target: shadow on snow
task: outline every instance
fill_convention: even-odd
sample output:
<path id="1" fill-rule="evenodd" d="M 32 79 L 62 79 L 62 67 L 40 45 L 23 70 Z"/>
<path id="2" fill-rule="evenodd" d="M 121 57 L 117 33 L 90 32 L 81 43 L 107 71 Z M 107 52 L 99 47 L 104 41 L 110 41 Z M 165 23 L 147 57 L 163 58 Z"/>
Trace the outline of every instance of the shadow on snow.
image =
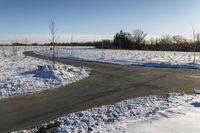
<path id="1" fill-rule="evenodd" d="M 195 102 L 190 105 L 193 105 L 195 107 L 200 107 L 200 102 Z"/>
<path id="2" fill-rule="evenodd" d="M 50 70 L 32 70 L 34 71 L 30 71 L 22 73 L 22 75 L 30 75 L 30 74 L 35 76 L 32 76 L 38 78 L 51 79 L 57 79 L 57 78 L 54 73 L 54 71 Z"/>

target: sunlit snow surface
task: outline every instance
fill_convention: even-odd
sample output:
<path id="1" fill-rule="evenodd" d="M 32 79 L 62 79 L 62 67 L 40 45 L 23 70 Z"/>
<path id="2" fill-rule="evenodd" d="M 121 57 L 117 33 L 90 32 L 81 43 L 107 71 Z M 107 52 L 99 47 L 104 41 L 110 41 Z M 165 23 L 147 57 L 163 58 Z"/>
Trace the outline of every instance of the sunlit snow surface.
<path id="1" fill-rule="evenodd" d="M 83 68 L 75 67 L 69 65 L 65 65 L 57 63 L 57 69 L 53 70 L 43 70 L 43 71 L 38 69 L 38 65 L 51 65 L 52 63 L 53 62 L 48 62 L 46 61 L 24 56 L 20 50 L 17 55 L 12 55 L 8 48 L 8 50 L 3 51 L 5 52 L 0 51 L 0 99 L 5 98 L 12 96 L 24 95 L 32 93 L 41 92 L 41 91 L 64 85 L 80 80 L 85 77 L 89 76 L 89 72 L 87 68 Z"/>
<path id="2" fill-rule="evenodd" d="M 199 90 L 195 89 L 193 92 L 197 94 L 190 95 L 175 93 L 171 93 L 166 97 L 154 96 L 134 98 L 111 105 L 107 105 L 100 107 L 74 113 L 58 118 L 33 129 L 18 131 L 21 133 L 26 132 L 28 133 L 35 132 L 41 128 L 54 127 L 53 133 L 73 133 L 98 132 L 102 133 L 106 132 L 115 133 L 162 133 L 199 133 L 200 129 L 200 99 Z M 141 51 L 106 50 L 88 49 L 80 49 L 59 47 L 56 56 L 73 59 L 95 61 L 110 63 L 124 64 L 145 65 L 143 66 L 174 67 L 198 68 L 200 62 L 199 57 L 199 53 L 196 53 L 194 62 L 194 53 L 176 52 L 163 52 Z M 7 63 L 4 57 L 1 61 L 1 71 L 1 77 L 4 81 L 12 81 L 17 84 L 19 79 L 23 81 L 20 74 L 29 73 L 37 69 L 37 65 L 49 63 L 39 60 L 35 60 L 29 57 L 28 58 L 20 55 L 19 59 L 26 63 L 23 66 L 20 61 L 16 63 L 15 58 L 8 58 L 15 61 L 9 61 L 11 68 L 15 68 L 13 73 L 9 68 L 4 66 Z M 51 52 L 47 46 L 46 48 L 41 50 L 41 48 L 35 50 L 35 52 L 44 55 L 51 56 L 52 50 Z M 56 85 L 59 80 L 51 80 L 45 88 L 48 88 L 48 85 L 52 86 Z M 37 76 L 31 76 L 31 80 L 34 79 L 37 81 Z M 6 72 L 8 68 L 8 72 L 3 75 L 4 71 Z M 19 77 L 11 79 L 16 76 L 20 76 Z M 55 76 L 57 72 L 53 72 Z M 44 85 L 45 81 L 41 83 Z M 9 75 L 10 79 L 6 76 Z M 41 85 L 39 80 L 39 85 Z"/>
<path id="3" fill-rule="evenodd" d="M 146 117 L 142 119 L 141 118 L 137 119 L 131 118 L 125 119 L 123 120 L 110 125 L 108 125 L 102 129 L 99 129 L 100 132 L 108 132 L 119 133 L 123 132 L 130 133 L 178 133 L 190 133 L 188 132 L 195 133 L 199 133 L 200 129 L 200 96 L 195 96 L 185 95 L 178 97 L 174 98 L 170 98 L 170 102 L 172 102 L 168 104 L 174 104 L 173 106 L 165 110 L 162 110 L 157 112 L 153 115 L 149 117 Z"/>
<path id="4" fill-rule="evenodd" d="M 178 52 L 158 51 L 147 51 L 127 50 L 108 50 L 94 49 L 88 48 L 82 49 L 66 47 L 58 47 L 57 50 L 58 50 L 57 55 L 58 57 L 62 57 L 77 60 L 95 61 L 107 63 L 121 64 L 132 65 L 138 65 L 154 67 L 159 67 L 180 68 L 199 68 L 200 66 L 200 53 L 196 51 L 195 55 L 194 52 Z M 52 56 L 52 52 L 48 50 L 35 50 L 35 53 L 48 56 Z"/>
<path id="5" fill-rule="evenodd" d="M 54 126 L 53 133 L 85 133 L 89 132 L 100 133 L 134 133 L 186 133 L 190 132 L 193 133 L 199 133 L 200 129 L 200 95 L 189 95 L 177 93 L 171 93 L 164 97 L 154 96 L 134 98 L 111 105 L 101 106 L 103 107 L 94 108 L 84 111 L 73 113 L 69 115 L 58 118 L 55 120 L 44 124 L 39 127 L 34 128 L 29 130 L 22 130 L 18 132 L 24 133 L 35 132 L 41 128 L 46 128 Z"/>

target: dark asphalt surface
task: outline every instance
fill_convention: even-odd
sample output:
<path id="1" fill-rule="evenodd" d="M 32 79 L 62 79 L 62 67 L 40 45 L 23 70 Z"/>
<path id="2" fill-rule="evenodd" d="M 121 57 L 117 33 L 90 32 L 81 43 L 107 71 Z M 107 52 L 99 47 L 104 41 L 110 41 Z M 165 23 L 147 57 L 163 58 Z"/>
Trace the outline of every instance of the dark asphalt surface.
<path id="1" fill-rule="evenodd" d="M 24 129 L 36 126 L 54 119 L 60 116 L 66 115 L 70 113 L 78 111 L 87 109 L 93 107 L 97 107 L 103 105 L 115 103 L 129 98 L 152 95 L 164 95 L 169 92 L 183 92 L 190 93 L 195 88 L 200 88 L 200 70 L 178 69 L 150 68 L 135 66 L 118 65 L 108 64 L 104 64 L 92 62 L 86 62 L 74 61 L 61 58 L 56 60 L 59 62 L 76 66 L 80 66 L 82 65 L 87 67 L 92 68 L 92 72 L 90 76 L 80 81 L 66 86 L 36 94 L 25 96 L 14 97 L 12 98 L 0 100 L 0 133 L 6 133 L 15 130 Z M 26 52 L 26 55 L 31 56 L 38 58 L 49 59 L 49 58 L 36 55 L 31 52 Z"/>

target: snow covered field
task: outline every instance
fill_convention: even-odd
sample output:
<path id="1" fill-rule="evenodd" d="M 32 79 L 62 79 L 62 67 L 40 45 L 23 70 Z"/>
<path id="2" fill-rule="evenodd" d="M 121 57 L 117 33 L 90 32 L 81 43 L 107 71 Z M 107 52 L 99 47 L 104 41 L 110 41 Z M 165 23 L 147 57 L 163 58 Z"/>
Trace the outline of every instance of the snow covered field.
<path id="1" fill-rule="evenodd" d="M 47 128 L 52 127 L 54 133 L 74 133 L 78 132 L 82 133 L 89 132 L 95 132 L 105 133 L 103 132 L 116 133 L 164 133 L 199 133 L 200 129 L 200 90 L 196 89 L 193 95 L 182 94 L 178 93 L 171 93 L 166 96 L 168 97 L 153 96 L 134 98 L 111 105 L 107 105 L 70 114 L 56 119 L 42 125 L 29 130 L 22 130 L 17 132 L 22 133 L 30 133 L 35 132 L 43 128 Z M 25 50 L 33 50 L 37 53 L 44 55 L 51 56 L 52 52 L 49 47 L 27 47 L 29 48 L 21 47 L 18 51 L 17 56 L 13 50 L 14 49 L 9 48 L 10 52 L 5 52 L 9 50 L 1 48 L 0 53 L 0 99 L 12 96 L 22 95 L 39 92 L 54 87 L 63 85 L 77 81 L 89 75 L 89 69 L 85 68 L 80 68 L 58 64 L 57 70 L 46 70 L 41 72 L 37 67 L 39 65 L 48 65 L 52 63 L 36 59 L 30 57 L 26 57 L 21 53 Z M 135 51 L 113 50 L 101 50 L 90 48 L 84 48 L 58 47 L 56 54 L 59 57 L 63 57 L 73 59 L 82 60 L 97 61 L 109 63 L 150 66 L 169 67 L 198 68 L 200 63 L 199 53 L 196 53 L 196 60 L 194 65 L 194 53 L 176 52 Z"/>
<path id="2" fill-rule="evenodd" d="M 40 60 L 33 58 L 29 57 L 25 57 L 22 53 L 25 49 L 25 47 L 21 47 L 18 51 L 18 54 L 14 53 L 12 47 L 4 47 L 4 50 L 1 46 L 0 55 L 0 99 L 9 97 L 14 96 L 23 95 L 40 92 L 44 90 L 51 89 L 52 87 L 56 87 L 68 84 L 82 79 L 88 76 L 89 76 L 89 72 L 87 68 L 80 68 L 67 65 L 59 64 L 56 65 L 57 69 L 52 69 L 47 67 L 45 68 L 47 69 L 43 70 L 38 69 L 38 65 L 42 66 L 45 65 L 50 65 L 53 63 L 42 60 Z M 32 47 L 33 49 L 32 50 L 38 48 L 36 47 Z M 29 47 L 30 51 L 31 47 Z"/>
<path id="3" fill-rule="evenodd" d="M 200 53 L 196 52 L 194 57 L 194 52 L 179 52 L 149 51 L 145 51 L 115 50 L 111 50 L 91 49 L 78 49 L 67 47 L 69 48 L 62 47 L 58 47 L 57 51 L 57 56 L 66 58 L 79 60 L 94 61 L 109 63 L 119 64 L 138 65 L 148 66 L 155 67 L 161 67 L 182 68 L 199 68 L 200 66 Z M 52 51 L 46 50 L 48 51 L 40 50 L 35 50 L 35 53 L 48 56 L 52 56 Z"/>
<path id="4" fill-rule="evenodd" d="M 41 127 L 37 127 L 29 130 L 22 130 L 18 132 L 22 133 L 24 132 L 28 133 L 31 132 L 35 132 L 42 128 L 54 127 L 53 133 L 72 133 L 83 132 L 81 133 L 90 132 L 98 132 L 102 133 L 106 132 L 113 133 L 125 133 L 123 132 L 132 133 L 187 133 L 189 132 L 194 133 L 199 133 L 200 129 L 200 95 L 195 94 L 191 95 L 182 94 L 178 93 L 171 93 L 164 97 L 154 96 L 135 98 L 120 102 L 113 105 L 108 105 L 79 112 L 73 113 L 69 115 L 61 117 L 48 123 L 41 125 Z"/>

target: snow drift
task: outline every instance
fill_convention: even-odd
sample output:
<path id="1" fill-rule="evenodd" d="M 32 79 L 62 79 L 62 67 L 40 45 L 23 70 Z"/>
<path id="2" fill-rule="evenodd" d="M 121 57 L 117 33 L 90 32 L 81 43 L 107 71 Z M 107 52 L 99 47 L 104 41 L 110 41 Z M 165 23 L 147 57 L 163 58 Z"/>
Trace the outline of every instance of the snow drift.
<path id="1" fill-rule="evenodd" d="M 155 96 L 143 97 L 135 98 L 127 100 L 111 105 L 107 105 L 100 107 L 74 113 L 56 119 L 50 122 L 29 130 L 22 130 L 18 132 L 23 133 L 36 132 L 42 129 L 51 129 L 53 133 L 65 133 L 88 132 L 101 132 L 120 133 L 124 132 L 149 133 L 157 133 L 161 132 L 168 133 L 174 131 L 174 133 L 186 132 L 187 127 L 191 132 L 195 133 L 199 132 L 200 116 L 200 95 L 195 94 L 191 95 L 176 93 L 170 93 L 165 97 Z M 193 123 L 188 124 L 188 120 Z M 173 129 L 174 126 L 177 129 Z"/>
<path id="2" fill-rule="evenodd" d="M 74 67 L 69 65 L 65 65 L 58 63 L 56 64 L 57 68 L 55 69 L 51 69 L 51 68 L 44 70 L 38 69 L 38 66 L 51 66 L 52 63 L 47 61 L 41 60 L 34 58 L 24 56 L 22 53 L 18 53 L 20 54 L 14 56 L 8 55 L 2 55 L 1 53 L 0 60 L 0 74 L 1 72 L 0 79 L 0 99 L 9 97 L 13 96 L 24 95 L 32 93 L 36 93 L 45 90 L 75 82 L 89 76 L 89 72 L 90 73 L 88 68 Z"/>

